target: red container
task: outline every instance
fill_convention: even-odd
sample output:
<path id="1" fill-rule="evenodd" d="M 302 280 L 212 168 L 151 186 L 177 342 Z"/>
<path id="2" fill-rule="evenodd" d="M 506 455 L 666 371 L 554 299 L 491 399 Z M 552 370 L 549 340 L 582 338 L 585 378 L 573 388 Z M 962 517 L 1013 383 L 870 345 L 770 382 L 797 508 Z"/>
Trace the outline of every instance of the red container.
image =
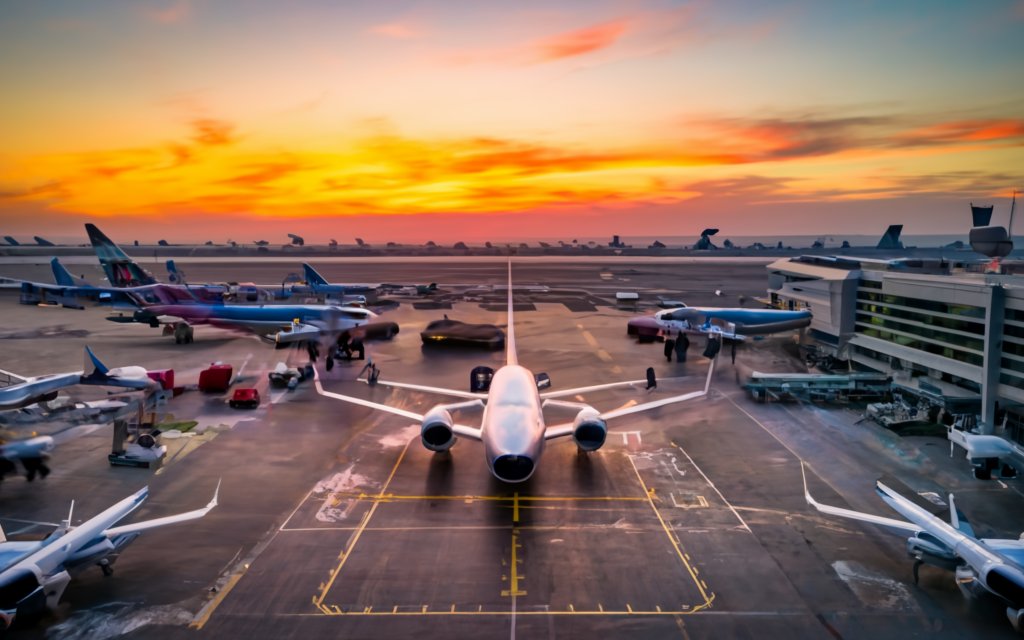
<path id="1" fill-rule="evenodd" d="M 232 365 L 222 364 L 213 364 L 209 368 L 204 370 L 200 373 L 198 386 L 200 391 L 209 392 L 225 392 L 229 388 L 233 370 Z"/>
<path id="2" fill-rule="evenodd" d="M 148 377 L 160 383 L 162 389 L 169 390 L 174 388 L 174 369 L 166 369 L 164 370 L 152 370 L 147 372 Z"/>

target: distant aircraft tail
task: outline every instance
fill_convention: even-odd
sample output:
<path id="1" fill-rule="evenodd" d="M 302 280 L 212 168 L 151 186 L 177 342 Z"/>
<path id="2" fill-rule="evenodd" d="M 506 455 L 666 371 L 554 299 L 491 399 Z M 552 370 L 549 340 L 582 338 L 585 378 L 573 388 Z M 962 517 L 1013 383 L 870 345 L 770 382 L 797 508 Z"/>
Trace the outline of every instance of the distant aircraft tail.
<path id="1" fill-rule="evenodd" d="M 307 263 L 303 263 L 304 277 L 306 281 L 309 285 L 314 287 L 319 286 L 325 286 L 330 283 L 310 265 Z"/>
<path id="2" fill-rule="evenodd" d="M 51 266 L 55 280 L 57 285 L 70 287 L 77 286 L 75 279 L 59 260 L 58 258 L 53 258 L 51 261 Z"/>
<path id="3" fill-rule="evenodd" d="M 515 340 L 513 304 L 512 267 L 511 261 L 508 262 L 508 309 L 506 347 L 507 347 L 506 360 L 506 365 L 517 365 L 518 361 Z"/>
<path id="4" fill-rule="evenodd" d="M 127 287 L 154 284 L 158 281 L 147 271 L 140 266 L 93 224 L 87 222 L 85 226 L 91 243 L 111 286 L 123 288 Z"/>
<path id="5" fill-rule="evenodd" d="M 166 268 L 168 275 L 169 282 L 173 284 L 184 284 L 185 280 L 185 274 L 177 269 L 174 260 L 166 260 Z"/>
<path id="6" fill-rule="evenodd" d="M 898 224 L 889 226 L 877 245 L 877 249 L 902 249 L 903 245 L 900 240 L 900 236 L 903 228 L 903 224 Z"/>

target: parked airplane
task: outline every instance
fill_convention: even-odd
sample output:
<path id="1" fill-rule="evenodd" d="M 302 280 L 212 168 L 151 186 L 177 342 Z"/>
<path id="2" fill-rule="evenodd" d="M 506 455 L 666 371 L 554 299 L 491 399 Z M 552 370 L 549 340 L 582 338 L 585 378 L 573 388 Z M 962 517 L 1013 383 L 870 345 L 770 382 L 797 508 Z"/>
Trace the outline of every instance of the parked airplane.
<path id="1" fill-rule="evenodd" d="M 506 344 L 506 364 L 491 375 L 485 393 L 465 392 L 422 385 L 374 380 L 376 384 L 462 398 L 462 402 L 436 405 L 424 414 L 323 390 L 319 377 L 314 382 L 320 395 L 398 415 L 421 423 L 421 443 L 433 452 L 448 452 L 459 436 L 482 442 L 488 467 L 497 479 L 510 483 L 523 482 L 533 475 L 547 440 L 571 436 L 581 451 L 597 451 L 606 441 L 608 420 L 704 396 L 708 391 L 714 367 L 712 361 L 702 390 L 624 408 L 601 412 L 584 403 L 561 401 L 557 398 L 647 382 L 651 387 L 651 380 L 637 380 L 543 393 L 539 392 L 538 376 L 518 363 L 513 320 L 513 288 L 510 262 L 508 294 L 508 330 Z M 543 411 L 548 406 L 578 411 L 574 421 L 546 427 Z M 455 424 L 450 411 L 477 408 L 484 410 L 480 428 Z"/>
<path id="2" fill-rule="evenodd" d="M 70 574 L 93 564 L 98 565 L 106 576 L 112 574 L 112 565 L 122 550 L 145 530 L 202 518 L 218 504 L 219 481 L 212 500 L 203 508 L 188 512 L 119 526 L 113 526 L 141 505 L 149 495 L 147 486 L 77 526 L 71 524 L 73 510 L 54 532 L 41 541 L 8 541 L 0 528 L 0 619 L 9 628 L 16 617 L 32 617 L 40 614 L 46 609 L 55 609 L 71 579 Z"/>
<path id="3" fill-rule="evenodd" d="M 340 333 L 358 328 L 369 337 L 392 337 L 400 331 L 396 322 L 376 321 L 377 314 L 365 308 L 333 305 L 229 305 L 192 302 L 185 304 L 169 301 L 151 303 L 138 297 L 138 309 L 130 319 L 107 318 L 118 322 L 131 321 L 147 323 L 155 327 L 168 323 L 205 324 L 221 328 L 250 331 L 269 341 L 280 345 L 316 341 L 326 338 L 336 338 Z M 159 296 L 161 289 L 156 288 L 153 292 Z"/>
<path id="4" fill-rule="evenodd" d="M 124 387 L 130 389 L 146 389 L 155 387 L 157 383 L 148 377 L 146 370 L 137 366 L 132 366 L 109 369 L 95 355 L 90 348 L 86 346 L 86 372 L 91 368 L 92 372 L 88 374 L 82 371 L 26 378 L 4 371 L 5 377 L 21 381 L 0 389 L 0 411 L 25 408 L 38 403 L 54 400 L 60 389 L 79 384 Z M 44 478 L 50 471 L 43 462 L 54 449 L 54 439 L 49 436 L 37 436 L 28 438 L 11 440 L 0 444 L 0 481 L 6 474 L 15 471 L 15 463 L 20 461 L 26 469 L 29 480 L 33 479 L 37 470 Z M 97 404 L 93 407 L 82 408 L 95 408 L 98 413 L 113 406 Z"/>
<path id="5" fill-rule="evenodd" d="M 144 389 L 154 387 L 157 383 L 148 377 L 146 369 L 138 366 L 131 366 L 109 369 L 97 358 L 90 348 L 85 347 L 86 369 L 92 369 L 91 374 L 81 371 L 24 378 L 22 382 L 0 389 L 0 410 L 15 409 L 44 400 L 49 400 L 55 398 L 59 389 L 80 384 L 124 387 L 134 389 Z"/>
<path id="6" fill-rule="evenodd" d="M 859 520 L 891 528 L 911 534 L 906 543 L 908 555 L 914 559 L 913 571 L 915 584 L 918 580 L 918 569 L 923 564 L 928 564 L 954 573 L 957 585 L 965 597 L 969 598 L 988 592 L 1001 599 L 1007 606 L 1006 613 L 1013 627 L 1020 632 L 1024 627 L 1024 539 L 978 539 L 972 528 L 957 509 L 952 494 L 949 494 L 950 523 L 948 524 L 880 482 L 876 482 L 876 491 L 883 500 L 907 520 L 891 519 L 819 503 L 811 495 L 807 487 L 806 473 L 802 465 L 805 498 L 809 505 L 826 514 Z"/>
<path id="7" fill-rule="evenodd" d="M 683 333 L 708 335 L 742 341 L 749 336 L 763 335 L 799 329 L 809 326 L 812 315 L 809 310 L 794 310 L 700 307 L 683 306 L 659 311 L 652 316 L 641 316 L 630 319 L 627 325 L 627 334 L 642 337 L 653 337 L 661 333 Z"/>
<path id="8" fill-rule="evenodd" d="M 60 262 L 58 258 L 53 258 L 50 262 L 56 284 L 14 280 L 21 283 L 20 303 L 30 305 L 47 304 L 58 304 L 67 308 L 82 309 L 81 299 L 89 299 L 103 304 L 135 306 L 135 299 L 140 298 L 152 303 L 158 302 L 162 298 L 153 291 L 161 288 L 163 298 L 171 297 L 181 303 L 188 303 L 198 301 L 213 303 L 222 301 L 225 291 L 225 287 L 208 285 L 188 287 L 178 284 L 167 285 L 161 284 L 152 284 L 126 287 L 106 286 L 95 286 L 80 278 L 75 278 Z M 129 297 L 130 293 L 135 294 L 136 298 Z"/>

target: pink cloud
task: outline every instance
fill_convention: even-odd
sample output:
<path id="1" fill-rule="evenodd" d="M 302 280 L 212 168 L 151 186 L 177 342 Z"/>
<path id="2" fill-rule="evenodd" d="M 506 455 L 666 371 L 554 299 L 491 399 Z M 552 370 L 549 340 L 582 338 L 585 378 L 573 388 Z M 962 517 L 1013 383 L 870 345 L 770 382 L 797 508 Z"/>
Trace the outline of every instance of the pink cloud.
<path id="1" fill-rule="evenodd" d="M 191 0 L 175 0 L 175 1 L 160 8 L 153 8 L 146 10 L 145 15 L 151 21 L 159 24 L 168 25 L 181 23 L 191 15 L 192 9 Z"/>
<path id="2" fill-rule="evenodd" d="M 537 61 L 544 62 L 558 60 L 588 54 L 611 46 L 626 32 L 628 25 L 628 20 L 614 20 L 584 28 L 561 33 L 542 40 L 530 46 Z"/>
<path id="3" fill-rule="evenodd" d="M 422 29 L 413 25 L 396 22 L 374 25 L 369 29 L 370 33 L 389 38 L 396 39 L 410 39 L 418 37 L 422 35 Z"/>

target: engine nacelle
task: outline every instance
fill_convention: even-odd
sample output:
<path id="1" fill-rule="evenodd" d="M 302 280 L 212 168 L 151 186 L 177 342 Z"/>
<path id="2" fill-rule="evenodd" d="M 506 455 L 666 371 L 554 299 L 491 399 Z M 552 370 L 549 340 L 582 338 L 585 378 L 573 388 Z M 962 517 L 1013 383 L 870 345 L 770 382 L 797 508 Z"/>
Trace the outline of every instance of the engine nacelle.
<path id="1" fill-rule="evenodd" d="M 421 441 L 424 447 L 431 451 L 442 452 L 449 450 L 454 444 L 456 440 L 453 430 L 453 421 L 449 411 L 441 407 L 434 407 L 424 417 L 421 428 Z"/>
<path id="2" fill-rule="evenodd" d="M 572 437 L 577 446 L 584 451 L 595 451 L 601 448 L 606 441 L 607 433 L 607 426 L 606 421 L 600 418 L 600 414 L 595 408 L 587 407 L 579 411 L 574 421 Z"/>

